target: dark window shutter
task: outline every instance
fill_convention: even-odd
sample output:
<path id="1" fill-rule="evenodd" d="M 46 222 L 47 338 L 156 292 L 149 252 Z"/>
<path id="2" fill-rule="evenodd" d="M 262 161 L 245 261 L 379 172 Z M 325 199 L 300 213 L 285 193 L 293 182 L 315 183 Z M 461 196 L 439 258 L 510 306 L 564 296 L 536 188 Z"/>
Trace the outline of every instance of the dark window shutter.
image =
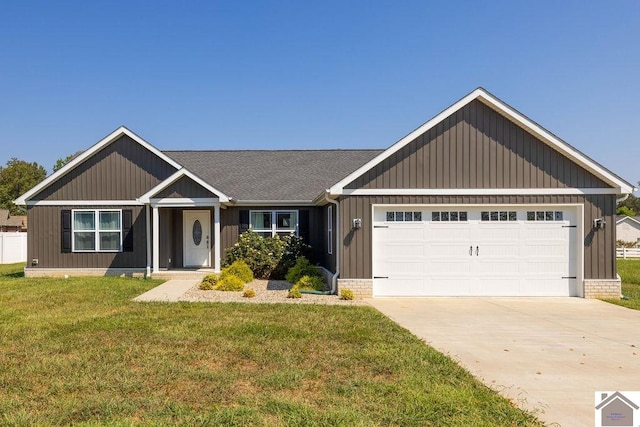
<path id="1" fill-rule="evenodd" d="M 309 210 L 299 210 L 298 228 L 299 236 L 303 238 L 306 243 L 309 243 Z"/>
<path id="2" fill-rule="evenodd" d="M 61 253 L 68 253 L 72 252 L 72 240 L 71 217 L 71 210 L 61 210 Z"/>
<path id="3" fill-rule="evenodd" d="M 245 232 L 249 230 L 249 210 L 240 210 L 239 213 L 239 232 L 240 234 Z"/>
<path id="4" fill-rule="evenodd" d="M 122 210 L 122 222 L 123 244 L 123 252 L 133 252 L 133 214 L 132 210 Z"/>

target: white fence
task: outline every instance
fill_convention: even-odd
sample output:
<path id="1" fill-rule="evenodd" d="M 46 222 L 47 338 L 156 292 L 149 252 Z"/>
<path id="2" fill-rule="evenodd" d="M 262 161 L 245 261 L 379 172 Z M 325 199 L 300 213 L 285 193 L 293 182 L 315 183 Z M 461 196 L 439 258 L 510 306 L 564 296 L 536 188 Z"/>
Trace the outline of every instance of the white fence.
<path id="1" fill-rule="evenodd" d="M 617 257 L 626 259 L 627 258 L 640 258 L 640 248 L 633 248 L 617 247 L 616 250 Z"/>
<path id="2" fill-rule="evenodd" d="M 0 232 L 0 264 L 6 264 L 22 262 L 27 262 L 27 233 L 21 232 Z"/>

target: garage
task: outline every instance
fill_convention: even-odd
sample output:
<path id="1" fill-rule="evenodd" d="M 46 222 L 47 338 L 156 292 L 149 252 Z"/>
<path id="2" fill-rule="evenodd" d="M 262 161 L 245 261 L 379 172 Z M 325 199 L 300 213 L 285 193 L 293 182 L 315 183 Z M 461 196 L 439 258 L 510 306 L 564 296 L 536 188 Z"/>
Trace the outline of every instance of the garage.
<path id="1" fill-rule="evenodd" d="M 373 297 L 468 296 L 580 296 L 581 278 L 577 277 L 578 253 L 576 240 L 578 233 L 578 209 L 574 206 L 561 205 L 553 206 L 424 206 L 405 205 L 401 206 L 374 206 L 372 243 Z"/>

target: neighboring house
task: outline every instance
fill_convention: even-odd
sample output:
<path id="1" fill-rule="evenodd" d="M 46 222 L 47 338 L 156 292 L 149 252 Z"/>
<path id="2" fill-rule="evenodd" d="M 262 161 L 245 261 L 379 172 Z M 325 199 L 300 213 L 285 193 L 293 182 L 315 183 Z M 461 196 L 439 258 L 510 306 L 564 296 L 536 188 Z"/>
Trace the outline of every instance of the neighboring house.
<path id="1" fill-rule="evenodd" d="M 627 216 L 616 216 L 616 228 L 617 240 L 630 243 L 633 243 L 637 245 L 640 240 L 640 216 L 633 217 Z"/>
<path id="2" fill-rule="evenodd" d="M 225 249 L 233 245 L 241 232 L 251 229 L 263 235 L 294 232 L 304 237 L 314 249 L 314 260 L 336 275 L 338 287 L 350 288 L 361 296 L 454 296 L 463 295 L 534 296 L 620 296 L 620 280 L 616 274 L 615 227 L 600 226 L 614 221 L 617 197 L 633 192 L 633 186 L 480 87 L 385 150 L 161 151 L 122 126 L 15 201 L 27 207 L 30 227 L 26 276 L 70 274 L 153 274 L 168 269 L 204 267 L 220 270 Z"/>
<path id="3" fill-rule="evenodd" d="M 4 209 L 0 209 L 0 232 L 27 232 L 27 216 L 14 215 L 14 216 L 11 215 L 9 210 Z"/>

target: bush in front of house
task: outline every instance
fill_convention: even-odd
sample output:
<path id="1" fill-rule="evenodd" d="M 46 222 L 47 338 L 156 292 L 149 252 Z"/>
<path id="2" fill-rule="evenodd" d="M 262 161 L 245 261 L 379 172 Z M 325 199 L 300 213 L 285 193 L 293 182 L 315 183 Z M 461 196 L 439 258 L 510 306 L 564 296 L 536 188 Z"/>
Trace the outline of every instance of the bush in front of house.
<path id="1" fill-rule="evenodd" d="M 254 276 L 252 271 L 245 261 L 241 260 L 236 260 L 230 265 L 224 268 L 221 273 L 221 279 L 229 275 L 233 275 L 241 279 L 245 283 L 249 283 L 254 280 Z"/>
<path id="2" fill-rule="evenodd" d="M 294 285 L 289 291 L 287 295 L 287 298 L 297 299 L 298 298 L 302 298 L 302 294 L 299 287 L 298 287 Z"/>
<path id="3" fill-rule="evenodd" d="M 294 265 L 289 269 L 285 277 L 287 281 L 293 284 L 297 283 L 303 276 L 323 277 L 318 268 L 310 263 L 308 259 L 304 257 L 298 257 Z"/>
<path id="4" fill-rule="evenodd" d="M 305 275 L 298 280 L 295 284 L 295 286 L 302 290 L 306 290 L 325 291 L 325 282 L 323 278 L 318 276 L 313 276 Z"/>
<path id="5" fill-rule="evenodd" d="M 229 274 L 224 277 L 220 278 L 214 288 L 214 290 L 225 291 L 243 291 L 245 284 L 243 280 L 238 277 L 234 275 Z"/>
<path id="6" fill-rule="evenodd" d="M 285 274 L 295 263 L 297 258 L 308 251 L 310 247 L 305 243 L 301 237 L 292 234 L 281 237 L 277 235 L 273 237 L 263 237 L 250 230 L 241 234 L 234 246 L 226 250 L 226 263 L 231 264 L 238 260 L 244 261 L 252 271 L 255 277 L 265 279 L 283 279 Z"/>
<path id="7" fill-rule="evenodd" d="M 207 274 L 203 279 L 199 286 L 200 291 L 201 290 L 213 290 L 215 287 L 220 277 L 216 274 Z"/>
<path id="8" fill-rule="evenodd" d="M 340 299 L 343 300 L 353 300 L 354 298 L 354 294 L 352 290 L 345 288 L 340 291 Z"/>
<path id="9" fill-rule="evenodd" d="M 254 298 L 256 295 L 256 293 L 254 289 L 249 289 L 245 290 L 242 296 L 245 298 Z"/>

